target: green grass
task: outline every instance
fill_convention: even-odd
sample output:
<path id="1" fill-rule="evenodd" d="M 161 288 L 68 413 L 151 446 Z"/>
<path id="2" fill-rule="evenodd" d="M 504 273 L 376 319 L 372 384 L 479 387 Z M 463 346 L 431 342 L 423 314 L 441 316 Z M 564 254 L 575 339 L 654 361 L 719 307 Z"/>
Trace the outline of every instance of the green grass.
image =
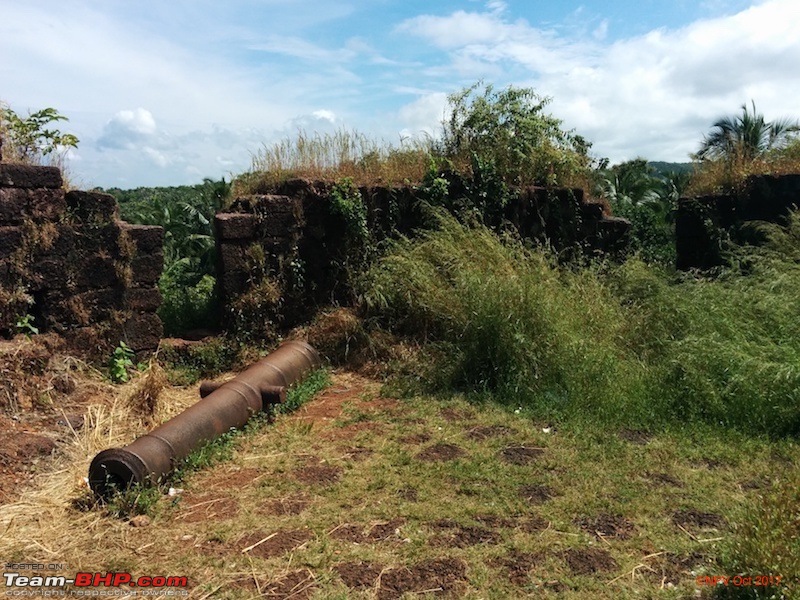
<path id="1" fill-rule="evenodd" d="M 698 422 L 776 436 L 796 435 L 800 430 L 800 285 L 800 265 L 784 249 L 743 255 L 744 270 L 712 279 L 679 275 L 634 259 L 622 265 L 598 264 L 583 268 L 561 267 L 547 250 L 525 248 L 513 239 L 502 240 L 483 227 L 469 228 L 443 217 L 440 230 L 423 233 L 419 239 L 399 241 L 364 282 L 364 299 L 380 325 L 424 343 L 420 363 L 422 387 L 487 396 L 544 418 L 644 428 L 685 427 Z"/>

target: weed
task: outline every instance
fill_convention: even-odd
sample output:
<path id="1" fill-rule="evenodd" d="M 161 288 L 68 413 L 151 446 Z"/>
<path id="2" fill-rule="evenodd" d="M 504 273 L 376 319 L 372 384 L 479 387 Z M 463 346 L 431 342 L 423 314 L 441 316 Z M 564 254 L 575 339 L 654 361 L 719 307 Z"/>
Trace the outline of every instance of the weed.
<path id="1" fill-rule="evenodd" d="M 150 487 L 142 485 L 135 485 L 126 489 L 117 491 L 117 493 L 111 496 L 105 507 L 106 512 L 111 516 L 117 518 L 129 518 L 138 515 L 154 516 L 157 504 L 161 497 L 161 491 L 156 487 Z"/>
<path id="2" fill-rule="evenodd" d="M 133 362 L 134 352 L 124 341 L 120 341 L 119 345 L 115 348 L 109 362 L 109 374 L 112 381 L 116 383 L 127 382 L 130 378 L 129 370 L 133 369 L 135 366 Z"/>
<path id="3" fill-rule="evenodd" d="M 35 317 L 29 314 L 25 314 L 17 319 L 15 326 L 18 332 L 23 333 L 29 338 L 33 335 L 39 334 L 39 329 L 32 324 L 35 319 Z"/>

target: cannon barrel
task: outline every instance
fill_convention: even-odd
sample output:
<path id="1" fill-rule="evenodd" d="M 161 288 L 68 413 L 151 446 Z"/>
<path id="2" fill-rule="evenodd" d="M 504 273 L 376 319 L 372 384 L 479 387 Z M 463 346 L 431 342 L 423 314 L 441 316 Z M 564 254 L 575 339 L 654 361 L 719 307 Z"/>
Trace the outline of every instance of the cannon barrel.
<path id="1" fill-rule="evenodd" d="M 136 483 L 147 484 L 157 482 L 174 469 L 180 460 L 205 443 L 232 429 L 241 427 L 255 414 L 285 400 L 287 387 L 298 381 L 308 372 L 321 364 L 320 356 L 313 347 L 299 340 L 281 344 L 276 350 L 229 381 L 219 385 L 206 383 L 201 388 L 201 400 L 173 418 L 123 448 L 107 449 L 96 455 L 89 468 L 89 486 L 98 497 L 108 497 L 117 489 L 123 489 Z"/>

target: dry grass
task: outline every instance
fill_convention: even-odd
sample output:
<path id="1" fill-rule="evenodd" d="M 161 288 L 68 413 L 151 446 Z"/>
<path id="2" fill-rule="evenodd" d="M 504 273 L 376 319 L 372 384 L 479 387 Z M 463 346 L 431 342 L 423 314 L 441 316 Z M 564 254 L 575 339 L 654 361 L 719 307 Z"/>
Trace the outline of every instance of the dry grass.
<path id="1" fill-rule="evenodd" d="M 694 173 L 684 194 L 688 197 L 716 194 L 737 193 L 742 191 L 747 178 L 754 175 L 783 175 L 800 173 L 800 144 L 788 151 L 751 160 L 735 159 L 729 161 L 719 160 L 708 160 L 696 164 Z"/>
<path id="2" fill-rule="evenodd" d="M 137 528 L 96 508 L 79 508 L 87 465 L 99 449 L 126 443 L 145 429 L 143 420 L 127 402 L 138 382 L 107 390 L 106 399 L 87 408 L 85 429 L 70 434 L 51 470 L 17 502 L 0 508 L 0 554 L 8 561 L 67 562 L 67 574 L 79 570 L 129 570 L 136 576 L 154 573 L 188 577 L 193 598 L 247 598 L 280 582 L 315 588 L 308 597 L 322 599 L 393 597 L 383 585 L 419 564 L 463 564 L 459 591 L 464 597 L 683 598 L 694 595 L 696 573 L 723 574 L 713 560 L 719 543 L 730 535 L 725 521 L 773 479 L 783 478 L 778 468 L 800 459 L 796 444 L 685 434 L 552 429 L 528 416 L 463 401 L 419 398 L 402 402 L 381 397 L 379 384 L 348 373 L 337 373 L 331 388 L 293 415 L 278 416 L 275 423 L 241 440 L 232 460 L 189 476 L 179 497 L 161 497 L 150 525 Z M 159 397 L 164 419 L 196 400 L 196 390 L 165 387 Z M 363 562 L 380 577 L 361 590 L 348 588 L 336 568 Z M 454 460 L 423 460 L 435 450 L 456 446 L 461 452 Z M 534 449 L 527 462 L 505 460 L 510 447 L 525 459 L 520 449 Z"/>
<path id="3" fill-rule="evenodd" d="M 232 196 L 268 192 L 287 179 L 294 178 L 335 181 L 347 177 L 351 178 L 360 185 L 387 185 L 420 182 L 430 164 L 431 155 L 429 142 L 417 140 L 403 140 L 399 147 L 374 139 L 355 131 L 340 130 L 335 133 L 311 134 L 301 130 L 295 137 L 286 138 L 270 146 L 265 146 L 253 157 L 251 170 L 235 180 Z"/>

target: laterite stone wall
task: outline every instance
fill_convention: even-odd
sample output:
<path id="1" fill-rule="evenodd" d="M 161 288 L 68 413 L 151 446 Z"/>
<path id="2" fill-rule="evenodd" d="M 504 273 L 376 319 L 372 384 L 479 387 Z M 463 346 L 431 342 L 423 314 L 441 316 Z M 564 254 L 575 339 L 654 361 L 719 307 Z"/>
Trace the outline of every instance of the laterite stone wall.
<path id="1" fill-rule="evenodd" d="M 285 182 L 272 193 L 236 198 L 228 212 L 216 214 L 215 224 L 218 253 L 218 279 L 224 304 L 230 313 L 239 298 L 266 277 L 278 282 L 283 297 L 275 308 L 282 325 L 294 325 L 314 307 L 341 300 L 342 287 L 331 262 L 347 242 L 329 207 L 332 183 L 296 179 Z M 520 191 L 518 201 L 508 206 L 502 220 L 517 229 L 522 237 L 538 240 L 546 239 L 558 249 L 580 245 L 591 251 L 613 251 L 625 245 L 629 224 L 626 220 L 605 216 L 601 205 L 586 202 L 581 189 L 558 189 L 531 187 Z M 363 187 L 359 190 L 367 211 L 368 228 L 377 242 L 400 234 L 407 235 L 424 224 L 427 213 L 421 210 L 415 188 L 407 187 Z"/>
<path id="2" fill-rule="evenodd" d="M 676 236 L 677 268 L 684 270 L 695 268 L 706 269 L 721 265 L 725 262 L 720 252 L 723 239 L 729 238 L 736 243 L 750 243 L 757 244 L 761 241 L 749 224 L 760 222 L 785 224 L 790 211 L 800 206 L 800 175 L 761 175 L 748 178 L 740 194 L 714 195 L 679 199 L 676 221 Z"/>
<path id="3" fill-rule="evenodd" d="M 137 352 L 150 351 L 156 348 L 163 333 L 163 326 L 156 312 L 162 301 L 157 285 L 163 266 L 163 230 L 159 227 L 132 225 L 120 220 L 117 202 L 112 196 L 96 192 L 64 191 L 61 174 L 58 168 L 0 162 L 0 334 L 7 337 L 17 332 L 16 321 L 25 314 L 33 316 L 32 324 L 41 330 L 61 333 L 76 348 L 99 357 L 123 341 Z"/>

